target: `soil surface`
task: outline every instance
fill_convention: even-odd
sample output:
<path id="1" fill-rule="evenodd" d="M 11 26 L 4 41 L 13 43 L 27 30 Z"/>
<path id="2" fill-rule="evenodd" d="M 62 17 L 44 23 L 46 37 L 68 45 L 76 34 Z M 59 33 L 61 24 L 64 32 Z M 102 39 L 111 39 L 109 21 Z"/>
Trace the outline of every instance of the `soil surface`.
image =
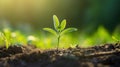
<path id="1" fill-rule="evenodd" d="M 81 48 L 77 46 L 75 47 L 77 48 L 71 48 L 59 50 L 58 51 L 54 49 L 50 50 L 45 50 L 43 51 L 34 47 L 30 46 L 11 46 L 7 49 L 4 47 L 0 47 L 0 67 L 120 67 L 120 44 L 118 43 L 114 44 L 106 44 L 102 46 L 96 46 L 88 48 Z"/>

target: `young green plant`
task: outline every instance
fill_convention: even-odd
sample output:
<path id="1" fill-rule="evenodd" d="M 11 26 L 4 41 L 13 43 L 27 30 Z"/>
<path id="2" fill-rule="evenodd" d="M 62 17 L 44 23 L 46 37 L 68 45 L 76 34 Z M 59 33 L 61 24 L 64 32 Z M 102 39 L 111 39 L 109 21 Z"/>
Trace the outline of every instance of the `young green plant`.
<path id="1" fill-rule="evenodd" d="M 43 30 L 47 31 L 55 35 L 56 37 L 57 35 L 57 41 L 58 39 L 57 46 L 57 50 L 58 50 L 60 42 L 60 39 L 63 34 L 70 32 L 77 31 L 77 28 L 69 28 L 65 29 L 66 25 L 66 20 L 65 19 L 61 21 L 63 22 L 60 23 L 58 17 L 55 15 L 53 15 L 53 21 L 55 30 L 50 28 L 43 28 Z"/>
<path id="2" fill-rule="evenodd" d="M 7 37 L 6 37 L 4 33 L 0 32 L 0 36 L 5 43 L 6 50 L 7 48 L 8 50 L 10 43 L 11 42 L 9 42 Z"/>
<path id="3" fill-rule="evenodd" d="M 120 43 L 120 40 L 118 39 L 114 36 L 112 36 L 113 41 L 114 40 L 118 43 Z"/>

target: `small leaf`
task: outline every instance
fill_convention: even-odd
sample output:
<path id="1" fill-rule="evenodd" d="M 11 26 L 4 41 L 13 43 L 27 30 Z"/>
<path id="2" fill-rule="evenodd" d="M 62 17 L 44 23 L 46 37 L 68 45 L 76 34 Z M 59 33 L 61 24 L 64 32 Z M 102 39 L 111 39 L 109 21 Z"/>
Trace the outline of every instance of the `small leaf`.
<path id="1" fill-rule="evenodd" d="M 119 41 L 116 37 L 112 36 L 112 39 L 116 41 Z"/>
<path id="2" fill-rule="evenodd" d="M 0 33 L 0 37 L 3 39 L 1 40 L 5 40 L 5 35 L 1 32 Z"/>
<path id="3" fill-rule="evenodd" d="M 47 31 L 57 36 L 57 35 L 56 31 L 50 28 L 43 28 L 43 30 Z"/>
<path id="4" fill-rule="evenodd" d="M 69 28 L 65 29 L 64 31 L 62 31 L 60 35 L 62 35 L 69 32 L 77 31 L 77 28 Z"/>
<path id="5" fill-rule="evenodd" d="M 60 28 L 61 31 L 64 30 L 65 26 L 66 28 L 66 20 L 64 19 L 61 23 L 60 27 L 61 29 Z"/>
<path id="6" fill-rule="evenodd" d="M 54 27 L 57 31 L 59 27 L 59 20 L 57 16 L 55 15 L 53 15 L 53 17 Z"/>
<path id="7" fill-rule="evenodd" d="M 0 36 L 1 36 L 5 43 L 6 49 L 8 49 L 10 42 L 8 42 L 8 40 L 5 35 L 1 32 L 0 31 Z"/>

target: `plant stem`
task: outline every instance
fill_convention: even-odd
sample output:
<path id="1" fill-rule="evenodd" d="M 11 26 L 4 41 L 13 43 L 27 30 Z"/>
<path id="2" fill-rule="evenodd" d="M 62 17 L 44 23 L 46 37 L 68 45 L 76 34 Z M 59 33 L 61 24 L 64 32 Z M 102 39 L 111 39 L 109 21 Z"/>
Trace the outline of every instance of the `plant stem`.
<path id="1" fill-rule="evenodd" d="M 58 51 L 60 40 L 60 35 L 58 35 L 58 39 L 57 50 Z"/>

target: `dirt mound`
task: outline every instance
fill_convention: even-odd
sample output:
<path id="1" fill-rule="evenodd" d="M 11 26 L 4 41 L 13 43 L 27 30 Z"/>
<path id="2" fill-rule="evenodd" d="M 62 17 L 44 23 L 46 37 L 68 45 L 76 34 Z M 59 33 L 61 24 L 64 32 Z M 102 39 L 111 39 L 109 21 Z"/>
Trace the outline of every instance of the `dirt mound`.
<path id="1" fill-rule="evenodd" d="M 102 46 L 96 46 L 88 48 L 81 48 L 77 46 L 75 47 L 77 48 L 70 48 L 57 51 L 53 49 L 54 50 L 48 50 L 42 51 L 38 49 L 34 48 L 30 46 L 20 46 L 22 47 L 16 46 L 12 46 L 7 50 L 3 47 L 0 48 L 0 67 L 119 67 L 120 65 L 120 44 L 118 43 L 114 44 L 106 44 Z"/>

